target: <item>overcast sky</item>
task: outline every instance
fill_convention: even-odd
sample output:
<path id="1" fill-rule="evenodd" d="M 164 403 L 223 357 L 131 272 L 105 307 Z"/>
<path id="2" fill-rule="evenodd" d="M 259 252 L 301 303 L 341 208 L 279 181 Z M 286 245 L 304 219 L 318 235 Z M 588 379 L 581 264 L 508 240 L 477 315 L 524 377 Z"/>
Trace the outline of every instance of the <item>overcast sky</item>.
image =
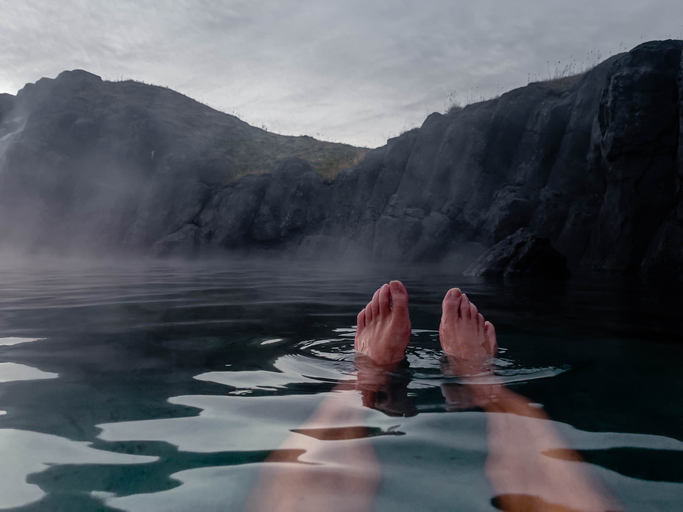
<path id="1" fill-rule="evenodd" d="M 56 75 L 66 69 L 84 69 L 111 80 L 130 78 L 170 87 L 211 106 L 278 133 L 303 135 L 367 146 L 381 146 L 388 137 L 420 124 L 430 112 L 443 111 L 450 95 L 464 103 L 496 95 L 558 71 L 572 63 L 578 69 L 650 39 L 683 38 L 683 0 L 632 1 L 567 0 L 419 0 L 228 0 L 108 1 L 103 0 L 19 1 L 0 0 L 0 92 L 16 93 L 25 83 Z"/>

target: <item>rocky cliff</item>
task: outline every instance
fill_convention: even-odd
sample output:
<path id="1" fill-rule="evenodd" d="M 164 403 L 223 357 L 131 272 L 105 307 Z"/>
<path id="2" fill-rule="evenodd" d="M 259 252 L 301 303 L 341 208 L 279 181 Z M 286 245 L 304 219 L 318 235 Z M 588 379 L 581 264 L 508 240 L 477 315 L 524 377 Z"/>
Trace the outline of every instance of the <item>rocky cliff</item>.
<path id="1" fill-rule="evenodd" d="M 346 145 L 317 141 L 310 137 L 284 137 L 253 127 L 233 116 L 219 112 L 169 89 L 130 81 L 107 82 L 92 74 L 79 70 L 61 73 L 56 79 L 43 79 L 25 86 L 16 96 L 0 95 L 0 240 L 4 245 L 38 251 L 67 253 L 118 252 L 147 253 L 159 239 L 171 236 L 196 220 L 209 201 L 225 187 L 246 175 L 273 172 L 284 159 L 297 156 L 307 159 L 320 175 L 330 179 L 338 170 L 360 160 L 367 150 Z"/>
<path id="2" fill-rule="evenodd" d="M 192 115 L 170 115 L 178 109 L 159 92 L 138 84 L 136 106 L 127 106 L 118 92 L 114 102 L 107 88 L 115 86 L 83 72 L 64 73 L 54 81 L 28 86 L 15 97 L 0 96 L 0 151 L 5 155 L 0 178 L 1 223 L 8 239 L 20 239 L 32 246 L 105 246 L 114 251 L 138 251 L 159 255 L 199 255 L 225 251 L 282 253 L 298 257 L 348 257 L 398 261 L 428 261 L 448 258 L 465 246 L 490 247 L 521 229 L 547 239 L 564 256 L 571 271 L 599 271 L 623 274 L 647 273 L 683 277 L 683 201 L 681 195 L 683 151 L 680 126 L 683 115 L 682 40 L 644 43 L 630 52 L 614 56 L 583 75 L 530 85 L 444 115 L 431 114 L 420 128 L 405 133 L 370 153 L 357 165 L 339 173 L 333 180 L 322 178 L 306 153 L 300 158 L 282 158 L 274 172 L 248 175 L 238 180 L 228 178 L 242 142 L 238 130 L 255 130 L 236 119 L 198 105 Z M 139 102 L 143 95 L 157 95 L 153 108 Z M 218 131 L 219 147 L 232 150 L 215 151 Z"/>

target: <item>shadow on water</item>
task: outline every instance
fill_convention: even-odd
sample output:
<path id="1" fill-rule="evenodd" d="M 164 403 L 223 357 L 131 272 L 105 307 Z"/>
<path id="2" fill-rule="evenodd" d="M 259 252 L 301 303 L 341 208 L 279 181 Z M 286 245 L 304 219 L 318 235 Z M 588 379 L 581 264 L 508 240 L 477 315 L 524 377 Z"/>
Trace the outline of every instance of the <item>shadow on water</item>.
<path id="1" fill-rule="evenodd" d="M 415 431 L 395 428 L 398 420 L 385 414 L 373 418 L 372 435 L 388 446 L 398 442 L 414 443 L 434 427 L 419 422 L 447 411 L 439 386 L 442 381 L 438 335 L 441 299 L 450 287 L 459 285 L 497 327 L 501 351 L 495 371 L 516 391 L 542 405 L 552 419 L 585 432 L 643 434 L 683 441 L 683 411 L 680 407 L 683 319 L 680 314 L 683 303 L 678 288 L 625 280 L 551 282 L 488 281 L 456 275 L 437 267 L 332 268 L 291 263 L 223 262 L 206 264 L 84 265 L 0 269 L 0 446 L 12 456 L 0 463 L 0 469 L 11 471 L 15 463 L 26 487 L 13 504 L 0 498 L 0 506 L 16 510 L 101 510 L 140 509 L 121 498 L 195 488 L 192 478 L 205 468 L 256 467 L 279 445 L 265 441 L 280 427 L 284 436 L 307 418 L 322 395 L 329 393 L 340 380 L 353 378 L 353 338 L 356 315 L 382 283 L 402 279 L 410 293 L 413 334 L 402 384 L 415 416 Z M 681 450 L 597 446 L 580 450 L 588 462 L 636 480 L 680 483 Z M 15 432 L 28 433 L 47 445 L 43 451 L 3 445 Z M 37 370 L 52 378 L 2 379 L 4 362 L 24 372 Z M 112 461 L 106 454 L 148 458 Z M 90 451 L 71 459 L 64 454 L 73 449 Z M 435 430 L 436 451 L 443 433 Z M 248 425 L 237 425 L 236 418 L 246 418 Z M 419 448 L 405 443 L 407 454 Z M 253 474 L 235 479 L 246 483 Z"/>

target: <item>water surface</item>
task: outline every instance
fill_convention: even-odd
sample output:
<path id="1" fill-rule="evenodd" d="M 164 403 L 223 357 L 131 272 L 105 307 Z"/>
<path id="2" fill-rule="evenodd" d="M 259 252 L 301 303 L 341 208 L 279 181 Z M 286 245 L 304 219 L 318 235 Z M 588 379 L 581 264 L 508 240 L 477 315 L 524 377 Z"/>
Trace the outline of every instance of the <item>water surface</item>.
<path id="1" fill-rule="evenodd" d="M 413 334 L 401 380 L 407 391 L 399 407 L 363 411 L 363 420 L 384 475 L 374 510 L 493 510 L 493 491 L 484 470 L 487 453 L 486 415 L 479 409 L 454 410 L 445 404 L 440 384 L 456 380 L 442 374 L 438 332 L 441 299 L 450 286 L 460 286 L 498 330 L 500 350 L 494 372 L 514 391 L 540 405 L 565 437 L 628 510 L 683 510 L 683 394 L 682 305 L 679 289 L 630 280 L 576 280 L 568 282 L 488 281 L 463 277 L 444 268 L 356 267 L 228 261 L 199 264 L 156 263 L 3 265 L 0 269 L 0 509 L 28 511 L 81 510 L 173 511 L 198 510 L 239 510 L 251 492 L 266 458 L 310 417 L 340 382 L 354 380 L 353 345 L 356 313 L 367 303 L 377 287 L 391 279 L 402 279 L 410 294 Z"/>

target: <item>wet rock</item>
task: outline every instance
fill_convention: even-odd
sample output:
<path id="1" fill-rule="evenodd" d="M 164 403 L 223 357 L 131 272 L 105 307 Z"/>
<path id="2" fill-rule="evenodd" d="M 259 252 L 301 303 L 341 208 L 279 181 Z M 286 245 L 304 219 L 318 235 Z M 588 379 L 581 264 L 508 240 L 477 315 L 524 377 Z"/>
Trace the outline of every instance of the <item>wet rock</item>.
<path id="1" fill-rule="evenodd" d="M 551 245 L 549 239 L 536 236 L 522 228 L 492 247 L 479 257 L 477 261 L 465 271 L 464 275 L 471 276 L 498 277 L 521 276 L 552 278 L 563 278 L 571 276 L 567 266 L 566 258 L 556 251 Z"/>

